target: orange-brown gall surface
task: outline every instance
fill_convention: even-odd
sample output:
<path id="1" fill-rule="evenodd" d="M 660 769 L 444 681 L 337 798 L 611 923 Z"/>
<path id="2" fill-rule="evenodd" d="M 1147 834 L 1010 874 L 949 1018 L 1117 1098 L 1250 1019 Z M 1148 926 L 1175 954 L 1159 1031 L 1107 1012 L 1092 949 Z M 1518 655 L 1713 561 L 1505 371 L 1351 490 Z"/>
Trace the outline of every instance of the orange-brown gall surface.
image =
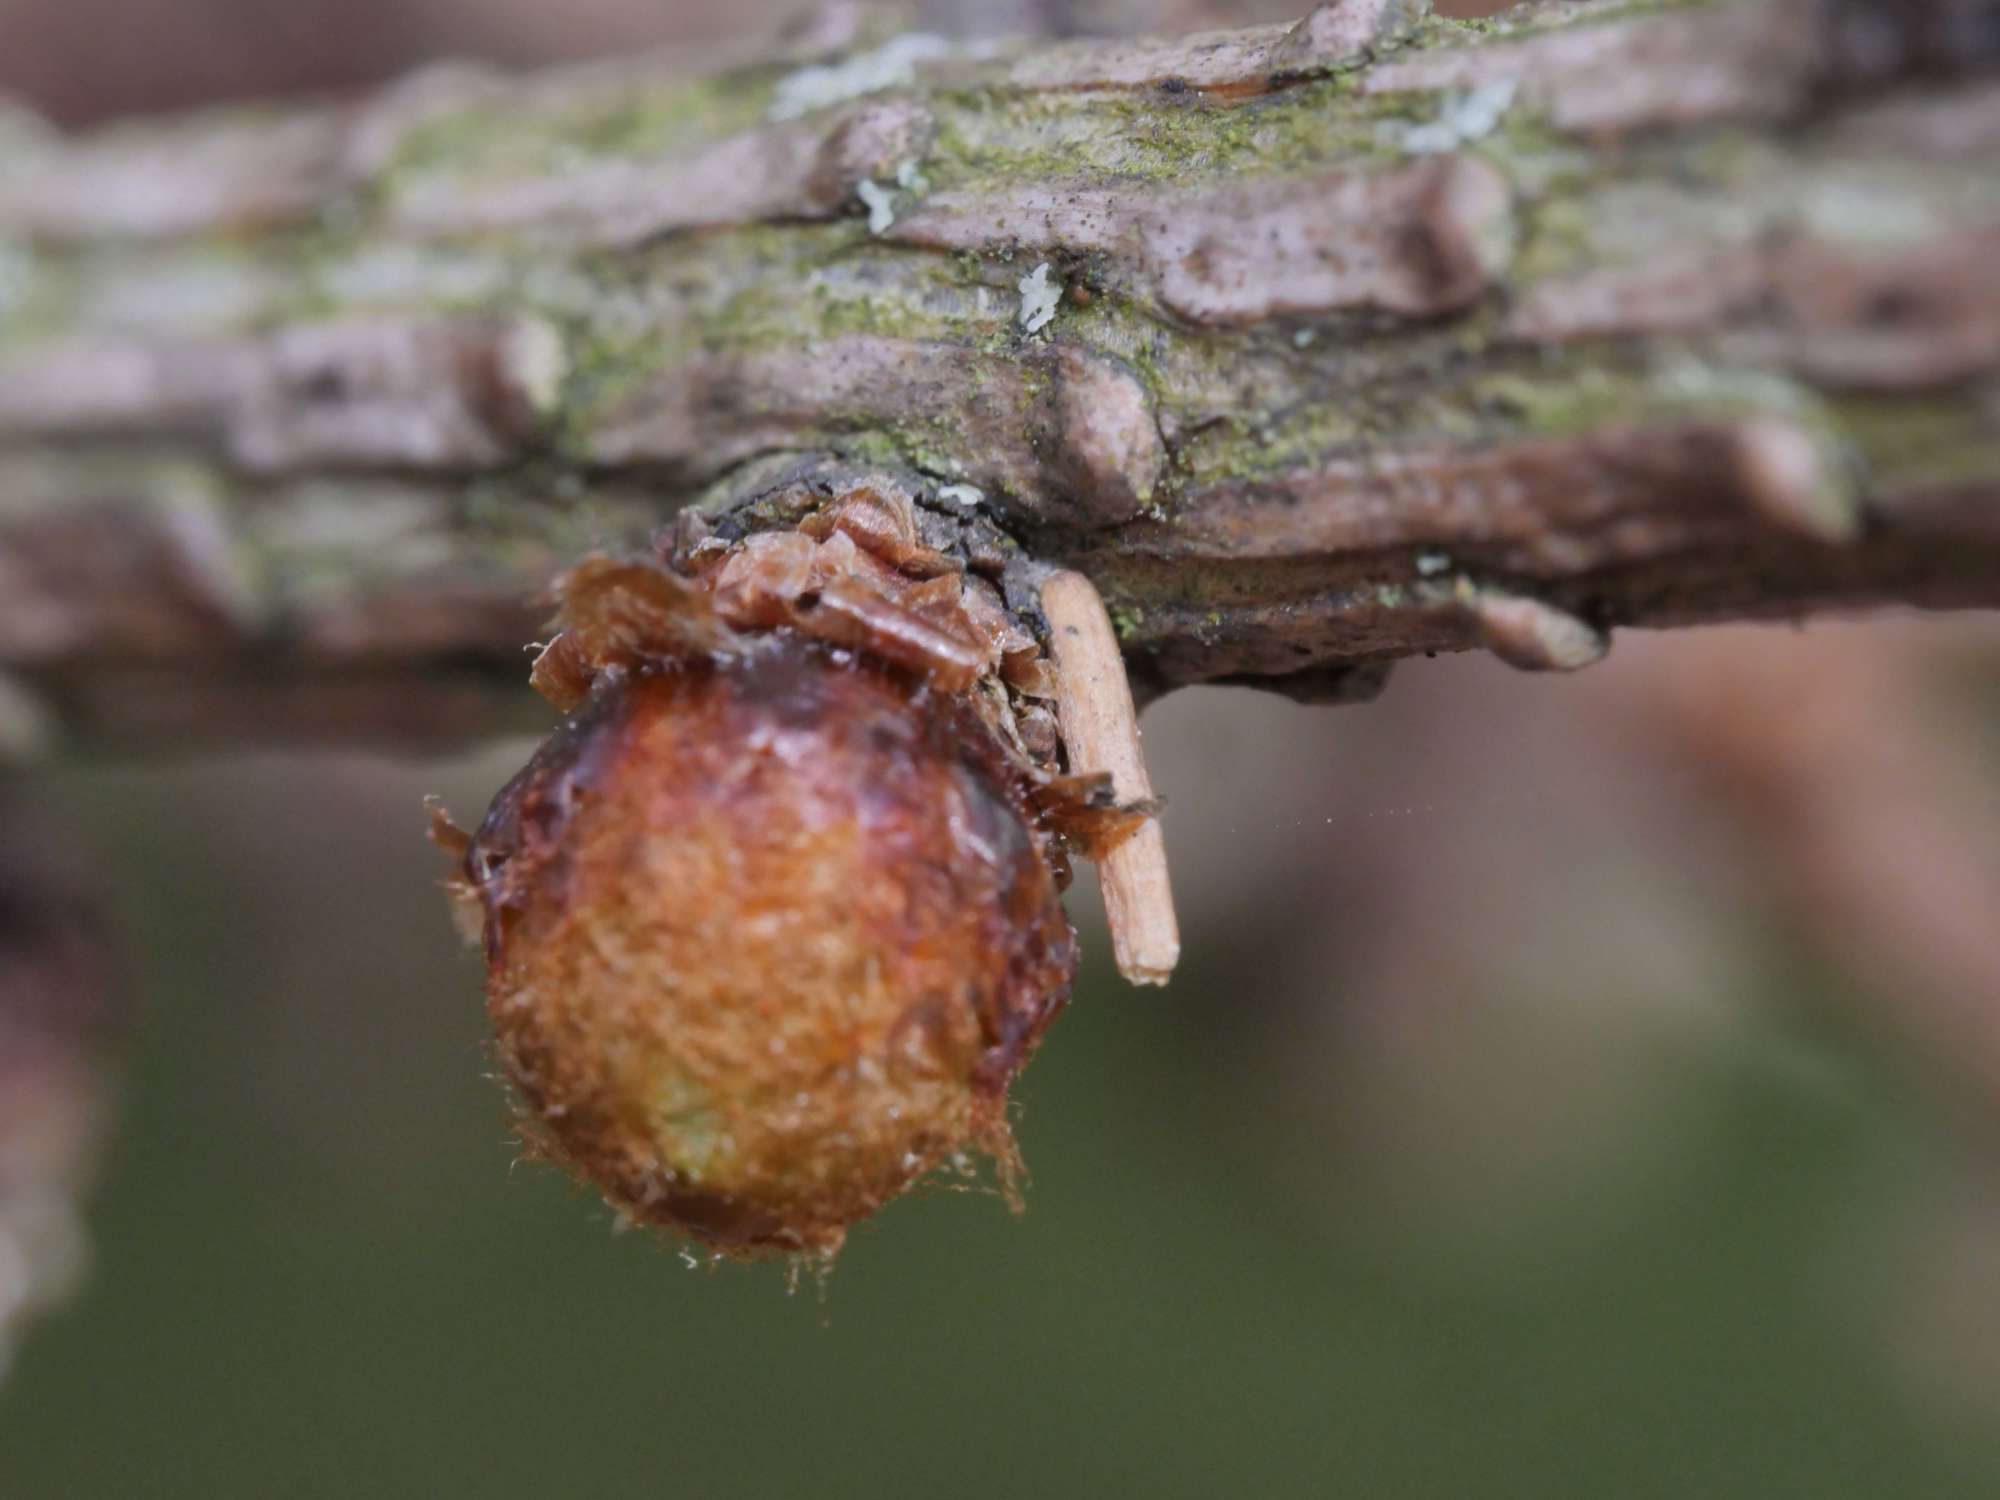
<path id="1" fill-rule="evenodd" d="M 1012 1167 L 1006 1092 L 1070 990 L 1076 950 L 1022 774 L 965 700 L 779 630 L 742 652 L 601 674 L 583 707 L 499 796 L 465 855 L 465 876 L 483 908 L 489 1003 L 502 1055 L 546 1148 L 592 1181 L 624 1212 L 736 1253 L 831 1252 L 850 1226 L 965 1149 L 982 1149 Z"/>

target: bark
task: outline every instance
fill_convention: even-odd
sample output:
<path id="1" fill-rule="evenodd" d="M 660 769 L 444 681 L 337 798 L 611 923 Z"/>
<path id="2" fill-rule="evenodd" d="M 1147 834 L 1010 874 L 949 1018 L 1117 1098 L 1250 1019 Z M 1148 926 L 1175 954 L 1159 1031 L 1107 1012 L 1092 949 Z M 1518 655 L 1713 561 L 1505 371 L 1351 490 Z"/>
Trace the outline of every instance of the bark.
<path id="1" fill-rule="evenodd" d="M 550 575 L 591 548 L 632 546 L 687 504 L 744 517 L 786 476 L 877 470 L 1023 565 L 1075 567 L 1102 590 L 1141 689 L 1244 680 L 1310 699 L 1363 695 L 1398 656 L 1483 646 L 1526 668 L 1575 668 L 1601 656 L 1611 629 L 1899 603 L 1954 608 L 2000 603 L 2000 5 L 1993 0 L 1549 0 L 1479 24 L 1438 21 L 1410 0 L 1331 0 L 1298 24 L 1168 41 L 980 46 L 874 32 L 848 7 L 762 53 L 699 69 L 643 56 L 520 78 L 438 69 L 352 105 L 146 122 L 73 139 L 0 115 L 0 675 L 0 745 L 297 734 L 451 740 L 532 711 L 520 689 Z"/>

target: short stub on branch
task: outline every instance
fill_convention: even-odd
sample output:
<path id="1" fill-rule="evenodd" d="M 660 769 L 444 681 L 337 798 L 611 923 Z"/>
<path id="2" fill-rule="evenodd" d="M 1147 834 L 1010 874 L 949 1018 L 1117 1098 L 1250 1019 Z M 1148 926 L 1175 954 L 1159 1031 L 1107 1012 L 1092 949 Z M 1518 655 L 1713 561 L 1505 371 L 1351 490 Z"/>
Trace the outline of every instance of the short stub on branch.
<path id="1" fill-rule="evenodd" d="M 1057 668 L 1055 688 L 1058 718 L 1073 774 L 1110 774 L 1120 804 L 1148 803 L 1153 795 L 1143 758 L 1136 712 L 1115 631 L 1095 586 L 1081 573 L 1061 571 L 1043 584 L 1040 602 L 1049 628 L 1049 650 Z M 1134 984 L 1166 984 L 1179 958 L 1180 940 L 1159 819 L 1149 816 L 1100 856 L 1104 906 L 1116 961 L 1122 975 Z"/>

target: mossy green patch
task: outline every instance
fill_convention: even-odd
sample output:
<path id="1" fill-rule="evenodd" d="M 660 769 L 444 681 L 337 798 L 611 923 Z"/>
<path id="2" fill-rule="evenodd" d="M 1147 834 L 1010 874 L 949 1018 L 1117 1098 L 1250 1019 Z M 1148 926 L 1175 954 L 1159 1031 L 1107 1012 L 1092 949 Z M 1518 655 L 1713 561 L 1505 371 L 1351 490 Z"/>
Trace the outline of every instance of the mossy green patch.
<path id="1" fill-rule="evenodd" d="M 1995 432 L 1991 416 L 1991 393 L 1970 388 L 1956 391 L 1907 395 L 1846 395 L 1829 401 L 1830 412 L 1868 470 L 1871 488 L 1882 492 L 1940 490 L 1989 484 L 2000 468 L 2000 435 Z"/>
<path id="2" fill-rule="evenodd" d="M 581 88 L 524 104 L 516 99 L 475 100 L 413 124 L 400 140 L 382 182 L 389 187 L 420 177 L 445 174 L 460 182 L 494 177 L 550 173 L 603 161 L 648 157 L 686 150 L 758 126 L 770 102 L 775 74 L 768 68 L 708 78 L 663 78 L 647 84 Z"/>
<path id="3" fill-rule="evenodd" d="M 950 94 L 937 97 L 937 136 L 924 168 L 933 190 L 1091 181 L 1122 185 L 1212 180 L 1250 171 L 1267 173 L 1352 164 L 1392 153 L 1378 138 L 1376 122 L 1403 107 L 1359 95 L 1351 78 L 1335 76 L 1291 87 L 1252 101 L 1225 105 L 1186 96 L 1118 92 L 1020 94 L 1004 90 Z"/>

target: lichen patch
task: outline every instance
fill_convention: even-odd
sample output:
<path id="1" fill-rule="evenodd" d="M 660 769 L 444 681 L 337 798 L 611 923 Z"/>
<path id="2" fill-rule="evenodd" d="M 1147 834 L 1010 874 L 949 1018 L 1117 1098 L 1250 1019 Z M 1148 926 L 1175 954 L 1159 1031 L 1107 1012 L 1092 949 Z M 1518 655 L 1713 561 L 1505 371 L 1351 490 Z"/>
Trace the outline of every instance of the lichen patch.
<path id="1" fill-rule="evenodd" d="M 1019 321 L 1024 332 L 1034 334 L 1048 325 L 1053 319 L 1063 291 L 1062 284 L 1050 282 L 1050 264 L 1042 261 L 1026 276 L 1017 283 L 1021 298 Z"/>

